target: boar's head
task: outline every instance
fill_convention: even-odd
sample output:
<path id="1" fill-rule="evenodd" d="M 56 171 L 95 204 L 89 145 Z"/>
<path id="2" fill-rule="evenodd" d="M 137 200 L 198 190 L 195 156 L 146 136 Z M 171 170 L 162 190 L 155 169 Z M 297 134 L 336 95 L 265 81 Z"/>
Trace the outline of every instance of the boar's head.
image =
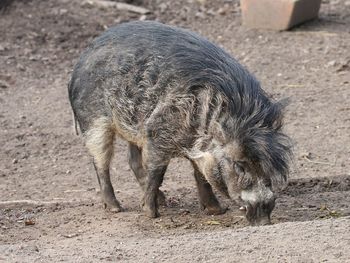
<path id="1" fill-rule="evenodd" d="M 273 188 L 286 184 L 288 175 L 289 163 L 292 154 L 290 140 L 286 135 L 281 132 L 282 122 L 282 113 L 280 104 L 266 101 L 264 105 L 256 105 L 255 109 L 248 111 L 251 113 L 241 116 L 223 116 L 221 120 L 212 125 L 208 138 L 204 139 L 199 151 L 194 161 L 209 183 L 222 193 L 238 203 L 240 206 L 240 210 L 244 211 L 247 219 L 252 225 L 260 225 L 269 224 L 271 213 L 275 205 L 275 196 L 273 192 Z"/>

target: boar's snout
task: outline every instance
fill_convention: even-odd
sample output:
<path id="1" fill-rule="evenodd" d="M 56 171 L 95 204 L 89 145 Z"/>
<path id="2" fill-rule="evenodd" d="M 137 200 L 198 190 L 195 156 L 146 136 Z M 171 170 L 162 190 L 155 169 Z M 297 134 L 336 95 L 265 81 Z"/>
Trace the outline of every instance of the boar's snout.
<path id="1" fill-rule="evenodd" d="M 270 219 L 271 213 L 274 208 L 275 204 L 275 198 L 273 195 L 273 197 L 265 201 L 253 203 L 248 203 L 244 206 L 241 209 L 245 211 L 246 215 L 245 213 L 247 219 L 251 225 L 255 226 L 262 225 L 267 225 L 271 224 L 271 220 Z"/>

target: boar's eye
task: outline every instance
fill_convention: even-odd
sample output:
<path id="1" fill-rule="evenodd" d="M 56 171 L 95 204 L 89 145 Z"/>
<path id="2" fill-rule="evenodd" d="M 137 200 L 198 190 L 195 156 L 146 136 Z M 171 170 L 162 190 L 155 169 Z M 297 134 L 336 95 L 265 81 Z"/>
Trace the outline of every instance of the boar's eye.
<path id="1" fill-rule="evenodd" d="M 245 170 L 242 164 L 237 162 L 235 162 L 234 165 L 235 172 L 240 176 L 246 175 L 245 174 Z"/>
<path id="2" fill-rule="evenodd" d="M 272 187 L 272 183 L 270 179 L 265 179 L 264 181 L 264 185 L 267 187 Z"/>

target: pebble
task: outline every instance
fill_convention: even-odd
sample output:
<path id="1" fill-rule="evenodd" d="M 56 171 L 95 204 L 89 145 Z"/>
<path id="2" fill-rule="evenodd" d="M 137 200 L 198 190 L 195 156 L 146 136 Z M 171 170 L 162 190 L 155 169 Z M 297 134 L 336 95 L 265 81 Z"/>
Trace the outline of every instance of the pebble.
<path id="1" fill-rule="evenodd" d="M 143 15 L 139 17 L 140 22 L 141 21 L 145 21 L 147 19 L 147 15 Z"/>
<path id="2" fill-rule="evenodd" d="M 60 9 L 59 12 L 60 15 L 63 15 L 67 13 L 69 11 L 66 9 Z"/>
<path id="3" fill-rule="evenodd" d="M 158 5 L 158 7 L 160 11 L 160 13 L 165 13 L 165 12 L 168 8 L 168 7 L 167 3 L 162 3 Z"/>
<path id="4" fill-rule="evenodd" d="M 9 84 L 7 82 L 0 80 L 0 87 L 1 89 L 5 89 L 9 88 Z"/>
<path id="5" fill-rule="evenodd" d="M 225 15 L 227 13 L 227 9 L 222 7 L 218 9 L 217 13 L 220 15 Z"/>
<path id="6" fill-rule="evenodd" d="M 206 17 L 204 13 L 202 12 L 197 12 L 195 15 L 196 18 L 199 18 L 204 19 Z"/>
<path id="7" fill-rule="evenodd" d="M 334 60 L 330 61 L 327 63 L 327 66 L 335 66 L 336 65 L 336 61 Z"/>

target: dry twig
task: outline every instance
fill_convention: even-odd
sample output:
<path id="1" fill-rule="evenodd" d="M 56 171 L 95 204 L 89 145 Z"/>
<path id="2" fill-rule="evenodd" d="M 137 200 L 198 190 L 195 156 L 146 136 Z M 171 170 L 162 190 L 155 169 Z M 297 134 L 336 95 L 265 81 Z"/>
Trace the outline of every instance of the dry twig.
<path id="1" fill-rule="evenodd" d="M 128 11 L 144 15 L 150 13 L 150 10 L 147 9 L 143 7 L 132 5 L 124 3 L 117 2 L 105 0 L 87 0 L 82 3 L 87 4 L 92 6 L 96 6 L 102 8 L 115 8 L 119 10 Z"/>
<path id="2" fill-rule="evenodd" d="M 0 209 L 11 208 L 9 207 L 28 206 L 42 206 L 61 205 L 67 204 L 70 205 L 79 203 L 84 202 L 83 200 L 79 201 L 75 200 L 76 201 L 71 201 L 67 200 L 59 199 L 47 201 L 37 200 L 30 200 L 25 199 L 23 200 L 14 200 L 4 201 L 0 201 Z"/>

